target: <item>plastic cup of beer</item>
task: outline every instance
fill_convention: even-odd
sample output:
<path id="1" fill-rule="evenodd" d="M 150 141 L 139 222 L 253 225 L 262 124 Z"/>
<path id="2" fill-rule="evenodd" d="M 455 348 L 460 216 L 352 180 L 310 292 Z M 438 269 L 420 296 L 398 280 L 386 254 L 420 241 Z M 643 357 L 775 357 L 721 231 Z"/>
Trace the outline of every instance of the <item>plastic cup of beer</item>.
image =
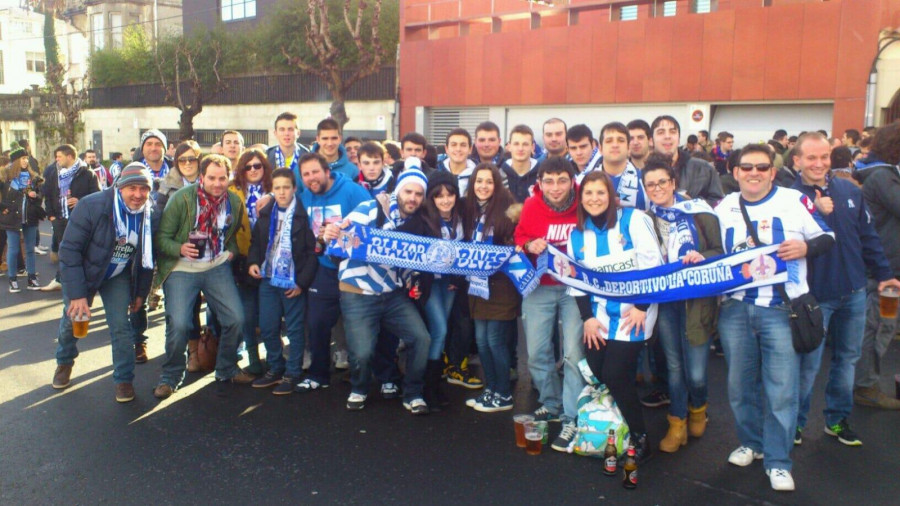
<path id="1" fill-rule="evenodd" d="M 520 414 L 513 416 L 516 440 L 516 445 L 521 448 L 526 448 L 525 428 L 523 424 L 534 421 L 534 416 L 529 414 Z"/>
<path id="2" fill-rule="evenodd" d="M 881 291 L 879 300 L 880 304 L 879 308 L 881 318 L 886 319 L 896 319 L 898 314 L 898 303 L 900 303 L 900 290 L 894 287 L 888 287 Z"/>
<path id="3" fill-rule="evenodd" d="M 542 440 L 544 435 L 540 428 L 536 425 L 541 422 L 526 422 L 524 425 L 525 430 L 526 448 L 526 453 L 530 455 L 540 455 L 542 448 Z"/>
<path id="4" fill-rule="evenodd" d="M 86 337 L 88 333 L 88 329 L 90 321 L 90 316 L 83 314 L 78 314 L 71 319 L 72 323 L 73 335 L 76 338 L 82 338 Z"/>

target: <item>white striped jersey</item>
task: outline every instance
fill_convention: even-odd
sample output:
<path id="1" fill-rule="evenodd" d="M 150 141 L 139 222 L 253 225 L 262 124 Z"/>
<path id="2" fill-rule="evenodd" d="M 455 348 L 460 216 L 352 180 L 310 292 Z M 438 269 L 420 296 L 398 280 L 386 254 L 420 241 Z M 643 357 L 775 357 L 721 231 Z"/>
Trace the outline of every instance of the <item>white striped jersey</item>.
<path id="1" fill-rule="evenodd" d="M 610 230 L 601 230 L 588 220 L 583 231 L 572 229 L 568 246 L 568 254 L 587 268 L 602 272 L 622 272 L 652 268 L 664 264 L 651 218 L 641 211 L 630 208 L 619 208 L 616 225 Z M 633 304 L 608 300 L 598 296 L 591 296 L 593 312 L 603 326 L 610 330 L 607 339 L 622 341 L 643 341 L 650 338 L 656 321 L 658 308 L 654 303 L 647 309 L 644 330 L 638 333 L 632 331 L 627 333 L 622 330 L 620 320 L 625 313 L 632 308 Z M 585 295 L 581 292 L 570 288 L 569 293 L 575 296 Z"/>
<path id="2" fill-rule="evenodd" d="M 756 227 L 757 234 L 762 244 L 777 244 L 790 239 L 808 241 L 824 234 L 834 236 L 817 211 L 814 202 L 797 190 L 775 186 L 769 194 L 759 201 L 745 203 L 751 223 Z M 754 247 L 740 209 L 740 192 L 735 192 L 726 196 L 715 208 L 719 219 L 725 253 L 733 253 Z M 732 298 L 763 307 L 774 307 L 783 303 L 774 285 L 745 289 L 727 295 Z M 806 258 L 788 262 L 788 280 L 786 290 L 788 296 L 794 298 L 808 292 Z"/>

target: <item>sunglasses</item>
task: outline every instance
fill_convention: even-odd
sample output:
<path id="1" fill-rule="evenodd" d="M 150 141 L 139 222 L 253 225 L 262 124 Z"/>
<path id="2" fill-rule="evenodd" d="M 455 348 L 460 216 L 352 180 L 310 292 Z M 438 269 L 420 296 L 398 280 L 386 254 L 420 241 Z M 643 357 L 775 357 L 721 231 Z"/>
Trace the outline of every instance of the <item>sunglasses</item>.
<path id="1" fill-rule="evenodd" d="M 198 157 L 190 156 L 188 157 L 182 157 L 178 158 L 178 162 L 181 163 L 191 163 L 196 162 L 198 161 Z"/>
<path id="2" fill-rule="evenodd" d="M 741 171 L 745 172 L 749 172 L 755 168 L 759 172 L 765 172 L 770 170 L 773 166 L 772 164 L 768 163 L 750 164 L 752 163 L 742 163 L 738 165 Z"/>
<path id="3" fill-rule="evenodd" d="M 245 170 L 248 171 L 262 170 L 264 167 L 262 163 L 254 163 L 250 164 L 246 164 L 245 166 Z"/>

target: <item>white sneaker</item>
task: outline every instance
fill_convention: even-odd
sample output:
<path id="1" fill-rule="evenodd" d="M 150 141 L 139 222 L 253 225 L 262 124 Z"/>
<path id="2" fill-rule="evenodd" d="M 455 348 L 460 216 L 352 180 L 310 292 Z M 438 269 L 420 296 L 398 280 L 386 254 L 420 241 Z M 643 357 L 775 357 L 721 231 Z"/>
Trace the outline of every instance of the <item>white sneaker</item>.
<path id="1" fill-rule="evenodd" d="M 48 250 L 44 249 L 40 247 L 36 247 L 34 251 L 35 254 L 39 256 L 44 256 L 48 254 Z"/>
<path id="2" fill-rule="evenodd" d="M 728 462 L 735 465 L 743 467 L 750 465 L 755 460 L 763 459 L 764 454 L 753 451 L 751 448 L 744 446 L 740 446 L 729 455 Z"/>
<path id="3" fill-rule="evenodd" d="M 778 491 L 795 491 L 795 484 L 790 471 L 782 469 L 766 469 L 766 474 L 769 476 L 772 489 Z"/>
<path id="4" fill-rule="evenodd" d="M 62 287 L 61 283 L 60 283 L 54 279 L 40 290 L 46 292 L 56 291 L 60 291 Z"/>
<path id="5" fill-rule="evenodd" d="M 334 365 L 335 369 L 341 370 L 345 370 L 350 368 L 348 357 L 348 350 L 338 350 L 334 352 Z"/>

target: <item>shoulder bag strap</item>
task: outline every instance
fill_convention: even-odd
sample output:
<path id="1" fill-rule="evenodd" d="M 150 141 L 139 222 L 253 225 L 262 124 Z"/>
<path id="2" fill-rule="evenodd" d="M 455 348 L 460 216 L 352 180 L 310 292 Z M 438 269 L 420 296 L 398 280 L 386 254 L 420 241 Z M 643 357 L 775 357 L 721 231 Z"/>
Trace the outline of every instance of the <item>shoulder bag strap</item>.
<path id="1" fill-rule="evenodd" d="M 761 246 L 762 244 L 759 239 L 757 232 L 749 217 L 743 198 L 739 196 L 739 202 L 741 211 L 747 230 L 751 237 L 756 247 Z M 775 288 L 786 305 L 790 306 L 791 300 L 786 292 L 784 283 L 775 284 Z"/>

